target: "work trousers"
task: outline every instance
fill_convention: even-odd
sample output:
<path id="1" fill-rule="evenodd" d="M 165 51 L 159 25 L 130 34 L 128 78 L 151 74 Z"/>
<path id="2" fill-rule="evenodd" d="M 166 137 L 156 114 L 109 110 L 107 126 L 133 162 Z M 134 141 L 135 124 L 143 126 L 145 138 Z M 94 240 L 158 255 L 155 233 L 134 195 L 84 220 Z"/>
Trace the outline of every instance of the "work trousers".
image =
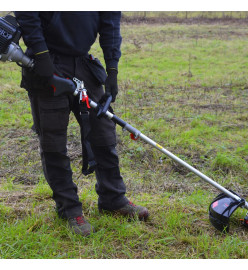
<path id="1" fill-rule="evenodd" d="M 79 199 L 77 187 L 72 178 L 72 172 L 70 164 L 70 159 L 67 153 L 67 130 L 69 122 L 69 113 L 73 112 L 80 126 L 85 124 L 81 122 L 80 113 L 80 106 L 78 98 L 71 95 L 63 95 L 56 97 L 51 94 L 51 89 L 44 89 L 37 87 L 32 74 L 23 69 L 22 86 L 28 90 L 34 123 L 35 128 L 39 138 L 41 159 L 45 177 L 53 192 L 53 196 L 59 216 L 65 218 L 71 218 L 76 217 L 82 214 L 82 204 Z M 98 195 L 98 207 L 107 210 L 115 210 L 125 205 L 128 201 L 125 196 L 126 188 L 120 173 L 118 156 L 116 150 L 116 139 L 115 124 L 110 120 L 106 118 L 97 118 L 96 113 L 93 109 L 89 109 L 89 120 L 91 128 L 89 137 L 91 146 L 97 163 L 95 170 L 96 182 L 95 188 Z M 88 93 L 89 97 L 98 102 L 104 93 L 103 88 L 98 79 L 98 74 L 95 67 L 92 72 L 90 65 L 95 63 L 90 62 L 89 56 L 77 57 L 71 57 L 54 54 L 50 54 L 57 71 L 65 77 L 71 79 L 75 77 L 83 81 Z"/>

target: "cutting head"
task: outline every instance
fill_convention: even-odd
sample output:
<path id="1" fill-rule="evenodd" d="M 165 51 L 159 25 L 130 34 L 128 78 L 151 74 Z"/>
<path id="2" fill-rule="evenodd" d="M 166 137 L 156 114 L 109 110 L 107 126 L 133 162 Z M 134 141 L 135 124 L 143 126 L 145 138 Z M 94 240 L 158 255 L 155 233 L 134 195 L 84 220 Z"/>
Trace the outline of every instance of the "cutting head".
<path id="1" fill-rule="evenodd" d="M 230 197 L 223 193 L 221 193 L 216 197 L 210 205 L 209 210 L 209 217 L 210 221 L 215 228 L 220 231 L 225 233 L 229 232 L 229 225 L 230 217 L 235 210 L 243 205 L 244 205 L 245 201 L 246 200 L 242 199 L 238 201 Z M 238 196 L 237 194 L 232 191 L 231 192 Z"/>

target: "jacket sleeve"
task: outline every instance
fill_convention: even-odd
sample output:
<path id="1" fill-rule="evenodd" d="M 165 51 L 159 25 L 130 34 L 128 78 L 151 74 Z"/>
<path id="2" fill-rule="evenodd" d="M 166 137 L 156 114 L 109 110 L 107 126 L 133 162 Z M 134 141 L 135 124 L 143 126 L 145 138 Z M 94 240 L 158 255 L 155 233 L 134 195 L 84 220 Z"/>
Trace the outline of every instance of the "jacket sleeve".
<path id="1" fill-rule="evenodd" d="M 32 49 L 33 53 L 36 54 L 36 53 L 48 50 L 43 33 L 42 29 L 41 22 L 39 15 L 39 12 L 32 12 L 16 11 L 15 14 L 17 21 L 18 22 L 20 26 L 22 31 L 22 35 L 24 42 L 27 47 Z"/>
<path id="2" fill-rule="evenodd" d="M 118 63 L 119 59 L 121 56 L 121 52 L 120 48 L 122 40 L 122 38 L 120 32 L 120 26 L 121 12 L 100 12 L 100 18 L 99 35 L 100 35 L 99 39 L 100 45 L 103 51 L 105 63 L 106 63 L 106 68 L 118 68 Z"/>

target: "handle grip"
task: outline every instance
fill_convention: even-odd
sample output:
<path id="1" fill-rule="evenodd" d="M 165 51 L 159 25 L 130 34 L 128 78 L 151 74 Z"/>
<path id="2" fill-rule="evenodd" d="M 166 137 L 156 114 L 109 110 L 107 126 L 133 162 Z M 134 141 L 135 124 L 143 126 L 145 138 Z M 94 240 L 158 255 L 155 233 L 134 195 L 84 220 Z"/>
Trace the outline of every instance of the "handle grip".
<path id="1" fill-rule="evenodd" d="M 51 81 L 51 84 L 53 88 L 54 92 L 54 96 L 58 96 L 64 94 L 72 94 L 76 96 L 78 93 L 77 87 L 75 85 L 72 80 L 61 77 L 58 76 L 54 74 L 54 75 Z"/>
<path id="2" fill-rule="evenodd" d="M 107 99 L 104 105 L 100 104 L 98 106 L 98 110 L 97 117 L 100 118 L 106 114 L 107 110 L 108 110 L 110 105 L 112 101 L 112 95 L 110 95 Z"/>

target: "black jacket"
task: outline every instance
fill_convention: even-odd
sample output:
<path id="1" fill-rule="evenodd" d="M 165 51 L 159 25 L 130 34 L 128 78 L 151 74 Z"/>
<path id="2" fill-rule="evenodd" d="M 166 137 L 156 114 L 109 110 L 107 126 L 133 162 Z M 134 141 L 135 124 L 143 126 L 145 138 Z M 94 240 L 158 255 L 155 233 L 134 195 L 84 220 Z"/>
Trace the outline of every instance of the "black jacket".
<path id="1" fill-rule="evenodd" d="M 22 30 L 22 35 L 26 46 L 33 51 L 33 54 L 47 50 L 57 53 L 74 56 L 86 55 L 95 41 L 98 33 L 99 33 L 99 42 L 104 54 L 105 63 L 107 68 L 112 67 L 117 68 L 118 62 L 121 55 L 120 47 L 121 43 L 120 26 L 121 12 L 99 12 L 95 11 L 83 12 L 64 12 L 60 11 L 52 12 L 47 11 L 41 12 L 37 11 L 33 12 L 16 11 L 15 14 L 18 22 Z"/>

